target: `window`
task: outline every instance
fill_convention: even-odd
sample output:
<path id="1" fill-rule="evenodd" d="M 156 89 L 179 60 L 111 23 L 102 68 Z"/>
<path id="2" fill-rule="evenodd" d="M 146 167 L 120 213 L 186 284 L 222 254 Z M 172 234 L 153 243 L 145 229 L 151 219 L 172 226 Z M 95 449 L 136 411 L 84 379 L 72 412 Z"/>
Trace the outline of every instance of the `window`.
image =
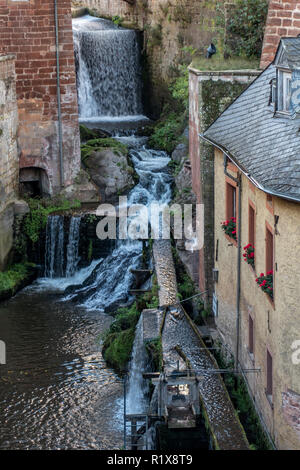
<path id="1" fill-rule="evenodd" d="M 270 397 L 272 397 L 273 391 L 273 364 L 272 357 L 269 351 L 267 349 L 267 379 L 266 394 Z"/>
<path id="2" fill-rule="evenodd" d="M 274 251 L 273 240 L 273 234 L 269 228 L 267 226 L 266 231 L 266 272 L 273 271 L 274 259 L 273 255 Z"/>
<path id="3" fill-rule="evenodd" d="M 253 355 L 254 353 L 254 323 L 252 318 L 250 314 L 249 317 L 249 343 L 248 345 L 249 353 Z"/>
<path id="4" fill-rule="evenodd" d="M 249 205 L 249 222 L 248 220 L 249 228 L 249 233 L 248 238 L 249 243 L 253 246 L 255 246 L 255 211 L 254 207 L 250 204 Z"/>
<path id="5" fill-rule="evenodd" d="M 289 112 L 290 103 L 291 95 L 291 82 L 292 78 L 291 76 L 291 72 L 284 71 L 282 70 L 278 70 L 278 82 L 279 80 L 278 89 L 278 93 L 277 110 L 280 111 L 285 112 Z"/>
<path id="6" fill-rule="evenodd" d="M 236 189 L 234 186 L 227 182 L 226 185 L 226 216 L 228 220 L 232 217 L 236 218 Z"/>

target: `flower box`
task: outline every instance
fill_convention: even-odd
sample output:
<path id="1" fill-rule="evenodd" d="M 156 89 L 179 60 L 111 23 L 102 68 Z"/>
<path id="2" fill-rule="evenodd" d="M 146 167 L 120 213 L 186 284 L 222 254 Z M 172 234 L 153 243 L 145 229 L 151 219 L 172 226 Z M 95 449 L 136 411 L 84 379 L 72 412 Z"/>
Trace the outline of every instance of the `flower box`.
<path id="1" fill-rule="evenodd" d="M 231 217 L 230 219 L 225 221 L 221 223 L 221 226 L 225 233 L 227 235 L 231 238 L 235 240 L 237 239 L 236 232 L 236 219 L 235 217 Z"/>
<path id="2" fill-rule="evenodd" d="M 250 243 L 244 247 L 244 251 L 243 255 L 244 259 L 250 266 L 254 268 L 255 266 L 255 261 L 254 246 Z"/>
<path id="3" fill-rule="evenodd" d="M 270 271 L 266 273 L 266 275 L 263 273 L 259 274 L 261 275 L 256 279 L 256 281 L 258 285 L 263 291 L 263 292 L 267 293 L 272 300 L 273 300 L 273 271 Z"/>

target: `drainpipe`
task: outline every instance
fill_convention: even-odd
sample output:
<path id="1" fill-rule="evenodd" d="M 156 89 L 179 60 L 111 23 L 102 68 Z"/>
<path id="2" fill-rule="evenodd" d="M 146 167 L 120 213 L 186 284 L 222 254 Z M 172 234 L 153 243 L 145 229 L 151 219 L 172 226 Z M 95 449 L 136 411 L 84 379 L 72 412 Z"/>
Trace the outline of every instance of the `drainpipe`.
<path id="1" fill-rule="evenodd" d="M 58 23 L 58 13 L 57 0 L 54 0 L 54 4 L 55 26 L 56 48 L 56 58 L 57 80 L 57 94 L 58 116 L 58 129 L 59 149 L 60 171 L 60 179 L 61 187 L 64 187 L 64 177 L 63 154 L 62 131 L 61 101 L 60 84 L 60 69 L 59 52 Z"/>
<path id="2" fill-rule="evenodd" d="M 236 343 L 235 366 L 235 370 L 238 371 L 239 361 L 240 330 L 240 301 L 241 269 L 241 237 L 242 215 L 241 207 L 242 203 L 242 180 L 240 172 L 237 178 L 233 177 L 227 170 L 227 157 L 224 153 L 224 174 L 235 182 L 236 182 L 239 189 L 238 194 L 238 225 L 237 248 L 238 252 L 237 257 L 237 280 L 236 303 Z"/>

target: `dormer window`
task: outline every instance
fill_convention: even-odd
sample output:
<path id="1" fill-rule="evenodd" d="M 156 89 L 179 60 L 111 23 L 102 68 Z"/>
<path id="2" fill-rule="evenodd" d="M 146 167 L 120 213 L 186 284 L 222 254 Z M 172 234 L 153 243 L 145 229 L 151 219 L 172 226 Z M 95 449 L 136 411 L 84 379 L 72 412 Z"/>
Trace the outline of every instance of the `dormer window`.
<path id="1" fill-rule="evenodd" d="M 277 101 L 277 111 L 280 111 L 286 113 L 290 112 L 291 89 L 292 75 L 290 71 L 284 70 L 280 70 L 279 68 L 278 73 L 278 78 Z"/>

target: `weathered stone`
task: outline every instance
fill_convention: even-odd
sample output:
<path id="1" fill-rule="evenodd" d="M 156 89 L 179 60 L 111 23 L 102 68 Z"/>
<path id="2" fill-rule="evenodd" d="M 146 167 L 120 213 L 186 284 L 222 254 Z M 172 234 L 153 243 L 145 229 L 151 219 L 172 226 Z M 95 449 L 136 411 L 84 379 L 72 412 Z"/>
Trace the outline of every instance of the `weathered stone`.
<path id="1" fill-rule="evenodd" d="M 134 171 L 132 167 L 128 164 L 127 157 L 117 150 L 109 148 L 105 148 L 102 150 L 92 152 L 85 160 L 85 165 L 90 176 L 99 189 L 103 201 L 115 201 L 119 195 L 129 190 L 135 183 L 133 177 Z"/>
<path id="2" fill-rule="evenodd" d="M 175 162 L 179 164 L 183 159 L 188 157 L 188 143 L 179 143 L 173 152 L 171 157 Z"/>
<path id="3" fill-rule="evenodd" d="M 13 242 L 13 234 L 14 212 L 14 207 L 11 203 L 5 210 L 0 213 L 0 271 L 4 269 L 6 265 L 9 254 L 12 248 Z"/>
<path id="4" fill-rule="evenodd" d="M 15 216 L 23 216 L 30 212 L 29 206 L 28 205 L 25 201 L 21 200 L 19 200 L 14 202 L 14 212 Z"/>
<path id="5" fill-rule="evenodd" d="M 74 184 L 68 186 L 60 193 L 65 197 L 70 200 L 78 200 L 82 203 L 91 203 L 100 202 L 101 198 L 99 190 L 95 184 L 91 180 L 89 176 L 85 170 L 81 169 L 74 181 Z"/>

